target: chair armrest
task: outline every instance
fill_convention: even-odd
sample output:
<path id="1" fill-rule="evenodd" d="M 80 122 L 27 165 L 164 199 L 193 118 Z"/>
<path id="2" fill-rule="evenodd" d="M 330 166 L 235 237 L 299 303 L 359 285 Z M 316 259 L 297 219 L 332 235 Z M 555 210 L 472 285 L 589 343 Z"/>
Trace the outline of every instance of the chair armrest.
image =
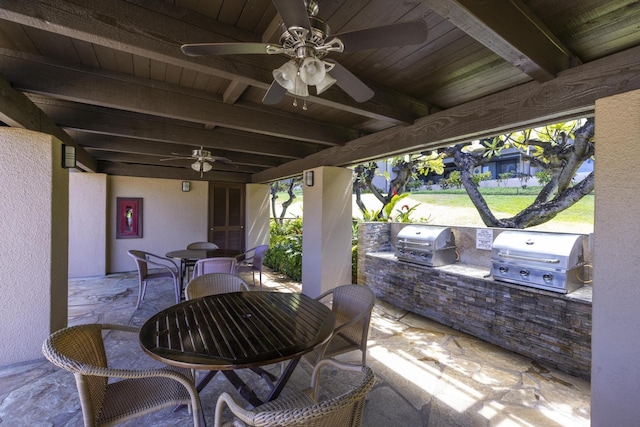
<path id="1" fill-rule="evenodd" d="M 215 411 L 214 427 L 222 427 L 222 414 L 223 414 L 225 405 L 228 406 L 232 413 L 243 422 L 252 425 L 255 413 L 247 410 L 237 404 L 233 398 L 227 393 L 223 391 L 218 398 Z"/>
<path id="2" fill-rule="evenodd" d="M 253 259 L 253 256 L 247 256 L 253 252 L 254 254 L 255 252 L 256 248 L 258 247 L 254 247 L 240 254 L 235 256 L 235 257 L 238 261 L 239 262 L 244 262 Z"/>
<path id="3" fill-rule="evenodd" d="M 363 367 L 359 365 L 355 365 L 349 364 L 332 359 L 321 359 L 316 365 L 313 371 L 311 378 L 311 388 L 308 393 L 313 400 L 317 402 L 317 398 L 319 389 L 319 381 L 318 381 L 321 369 L 327 365 L 331 365 L 339 369 L 341 369 L 356 372 L 362 372 Z"/>
<path id="4" fill-rule="evenodd" d="M 178 267 L 176 263 L 173 259 L 151 254 L 147 254 L 147 262 L 150 264 L 161 267 L 167 268 L 175 272 L 179 271 Z M 166 264 L 170 262 L 170 265 Z"/>

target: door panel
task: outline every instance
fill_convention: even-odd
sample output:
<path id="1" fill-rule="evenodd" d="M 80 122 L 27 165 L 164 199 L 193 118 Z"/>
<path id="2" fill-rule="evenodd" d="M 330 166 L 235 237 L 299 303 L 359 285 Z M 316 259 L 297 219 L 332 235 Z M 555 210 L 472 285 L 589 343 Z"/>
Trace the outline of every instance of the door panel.
<path id="1" fill-rule="evenodd" d="M 209 240 L 215 243 L 222 248 L 244 251 L 244 206 L 245 192 L 243 184 L 227 184 L 209 183 Z"/>

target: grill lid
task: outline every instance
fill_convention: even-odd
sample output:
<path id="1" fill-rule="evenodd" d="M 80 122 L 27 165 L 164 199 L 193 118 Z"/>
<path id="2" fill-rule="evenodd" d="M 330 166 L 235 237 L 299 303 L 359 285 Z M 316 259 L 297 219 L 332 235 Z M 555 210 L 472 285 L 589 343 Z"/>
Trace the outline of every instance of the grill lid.
<path id="1" fill-rule="evenodd" d="M 582 263 L 582 235 L 555 233 L 548 233 L 513 231 L 503 231 L 494 240 L 492 252 L 492 260 L 497 262 L 542 268 L 567 270 Z"/>
<path id="2" fill-rule="evenodd" d="M 408 225 L 401 229 L 397 235 L 397 247 L 409 247 L 418 248 L 422 250 L 431 252 L 442 249 L 455 244 L 454 238 L 450 227 L 446 227 L 422 225 Z"/>

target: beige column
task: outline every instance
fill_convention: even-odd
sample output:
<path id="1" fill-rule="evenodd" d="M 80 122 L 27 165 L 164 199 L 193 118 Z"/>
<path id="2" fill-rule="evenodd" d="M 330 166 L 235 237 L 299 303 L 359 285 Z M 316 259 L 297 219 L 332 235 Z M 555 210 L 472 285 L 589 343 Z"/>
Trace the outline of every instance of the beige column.
<path id="1" fill-rule="evenodd" d="M 638 425 L 640 418 L 640 406 L 637 401 L 640 394 L 640 305 L 640 176 L 639 170 L 640 100 L 640 91 L 634 91 L 596 101 L 596 130 L 595 195 L 593 317 L 592 336 L 592 389 L 591 426 L 598 427 Z"/>
<path id="2" fill-rule="evenodd" d="M 41 358 L 41 346 L 44 340 L 51 332 L 66 326 L 67 321 L 68 223 L 69 196 L 68 189 L 68 171 L 62 168 L 61 142 L 53 136 L 17 128 L 0 129 L 0 181 L 2 185 L 0 192 L 0 279 L 0 310 L 2 321 L 0 328 L 0 340 L 2 347 L 0 354 L 0 366 Z"/>
<path id="3" fill-rule="evenodd" d="M 260 245 L 269 244 L 270 232 L 269 226 L 270 214 L 269 195 L 270 197 L 269 185 L 263 184 L 246 184 L 246 197 L 245 222 L 246 226 L 245 235 L 245 246 L 247 250 Z"/>
<path id="4" fill-rule="evenodd" d="M 321 167 L 303 172 L 306 177 L 308 173 L 313 173 L 313 185 L 307 185 L 311 183 L 304 178 L 303 220 L 302 292 L 311 297 L 315 297 L 328 290 L 337 286 L 351 283 L 352 209 L 352 185 L 353 173 L 349 169 L 334 167 Z"/>
<path id="5" fill-rule="evenodd" d="M 69 173 L 69 277 L 84 277 L 105 275 L 107 271 L 106 267 L 107 229 L 107 175 L 96 173 Z"/>

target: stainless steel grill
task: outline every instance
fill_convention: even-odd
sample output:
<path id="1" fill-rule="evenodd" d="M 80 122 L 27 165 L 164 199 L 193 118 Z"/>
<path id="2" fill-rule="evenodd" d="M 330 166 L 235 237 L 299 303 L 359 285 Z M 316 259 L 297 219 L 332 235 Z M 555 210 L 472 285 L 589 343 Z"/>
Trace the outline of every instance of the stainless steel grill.
<path id="1" fill-rule="evenodd" d="M 562 293 L 569 293 L 583 286 L 583 282 L 580 276 L 583 271 L 584 262 L 583 255 L 583 235 L 529 232 L 519 231 L 503 231 L 494 239 L 492 251 L 492 274 L 494 279 Z"/>
<path id="2" fill-rule="evenodd" d="M 450 227 L 445 227 L 422 225 L 408 225 L 401 229 L 397 236 L 396 250 L 395 254 L 398 259 L 429 266 L 439 266 L 454 263 L 457 257 L 455 242 L 455 237 Z"/>

